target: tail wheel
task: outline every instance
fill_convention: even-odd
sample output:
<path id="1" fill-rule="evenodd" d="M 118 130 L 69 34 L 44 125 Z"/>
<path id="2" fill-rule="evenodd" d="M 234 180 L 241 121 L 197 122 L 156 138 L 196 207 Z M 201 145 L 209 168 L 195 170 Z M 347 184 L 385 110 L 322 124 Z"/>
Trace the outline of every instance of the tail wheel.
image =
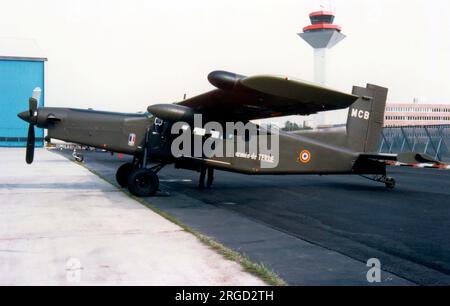
<path id="1" fill-rule="evenodd" d="M 159 180 L 157 175 L 153 171 L 146 169 L 134 169 L 128 177 L 128 188 L 130 193 L 138 197 L 146 197 L 154 195 L 157 191 L 159 187 Z"/>
<path id="2" fill-rule="evenodd" d="M 128 186 L 128 177 L 133 170 L 134 168 L 132 164 L 130 163 L 125 163 L 119 167 L 116 173 L 116 180 L 120 187 L 121 186 L 123 188 Z"/>
<path id="3" fill-rule="evenodd" d="M 394 178 L 388 177 L 385 180 L 385 186 L 389 189 L 394 189 L 396 185 L 396 182 Z"/>

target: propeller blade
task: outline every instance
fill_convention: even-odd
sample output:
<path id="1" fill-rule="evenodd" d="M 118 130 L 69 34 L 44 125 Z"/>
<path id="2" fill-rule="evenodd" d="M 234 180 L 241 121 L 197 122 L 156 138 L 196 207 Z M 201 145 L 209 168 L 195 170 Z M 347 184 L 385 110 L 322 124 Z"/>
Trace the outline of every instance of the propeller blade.
<path id="1" fill-rule="evenodd" d="M 35 142 L 35 135 L 34 126 L 37 122 L 37 110 L 40 97 L 41 93 L 41 89 L 36 87 L 33 93 L 33 97 L 29 98 L 29 116 L 28 120 L 29 124 L 28 135 L 26 149 L 26 160 L 27 164 L 31 164 L 34 158 Z M 23 119 L 27 117 L 22 113 L 18 115 Z"/>
<path id="2" fill-rule="evenodd" d="M 34 113 L 37 109 L 37 107 L 38 101 L 34 98 L 29 98 L 29 108 L 30 112 Z"/>
<path id="3" fill-rule="evenodd" d="M 35 140 L 35 135 L 34 126 L 31 124 L 29 125 L 27 142 L 26 153 L 26 160 L 27 164 L 31 164 L 32 163 L 34 158 Z"/>
<path id="4" fill-rule="evenodd" d="M 41 95 L 41 88 L 37 87 L 33 90 L 33 92 L 32 97 L 37 100 L 38 104 L 39 103 Z"/>
<path id="5" fill-rule="evenodd" d="M 38 103 L 36 99 L 32 98 L 29 98 L 29 107 L 30 121 L 28 121 L 32 124 L 34 124 L 36 123 L 37 115 L 37 107 Z"/>

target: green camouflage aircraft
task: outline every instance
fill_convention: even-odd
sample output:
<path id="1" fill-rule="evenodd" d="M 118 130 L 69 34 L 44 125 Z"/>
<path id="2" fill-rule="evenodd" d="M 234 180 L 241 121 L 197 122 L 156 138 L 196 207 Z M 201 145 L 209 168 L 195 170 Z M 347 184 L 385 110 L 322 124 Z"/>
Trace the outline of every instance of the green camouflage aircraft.
<path id="1" fill-rule="evenodd" d="M 213 184 L 213 169 L 256 175 L 288 175 L 295 174 L 326 175 L 339 174 L 360 175 L 385 184 L 389 188 L 395 188 L 395 180 L 387 176 L 385 161 L 398 159 L 397 155 L 377 154 L 378 150 L 388 89 L 378 86 L 354 87 L 352 95 L 313 84 L 277 76 L 255 76 L 247 77 L 224 71 L 213 71 L 207 78 L 216 89 L 177 103 L 150 105 L 147 113 L 130 114 L 68 108 L 38 107 L 36 97 L 29 99 L 29 110 L 17 115 L 29 123 L 26 162 L 32 164 L 35 144 L 34 126 L 48 130 L 46 141 L 56 139 L 134 156 L 133 162 L 124 164 L 117 170 L 116 177 L 120 186 L 127 187 L 132 194 L 142 197 L 154 195 L 159 187 L 158 171 L 168 164 L 172 164 L 176 167 L 200 172 L 200 187 L 204 186 L 207 172 L 207 188 Z M 175 156 L 170 147 L 177 136 L 170 132 L 176 122 L 185 122 L 189 127 L 189 131 L 195 131 L 193 124 L 195 114 L 201 114 L 205 122 L 214 121 L 223 124 L 227 122 L 239 122 L 248 123 L 252 120 L 294 115 L 307 115 L 346 108 L 350 108 L 346 128 L 326 130 L 289 132 L 279 132 L 279 150 L 276 164 L 272 167 L 262 167 L 263 162 L 273 162 L 273 157 L 259 151 L 252 153 L 235 148 L 232 156 L 212 157 L 188 155 Z M 248 144 L 252 139 L 243 135 L 222 135 L 218 139 L 224 143 L 235 142 L 239 136 Z M 201 135 L 203 142 L 213 135 L 208 131 Z M 263 128 L 250 122 L 259 133 Z"/>

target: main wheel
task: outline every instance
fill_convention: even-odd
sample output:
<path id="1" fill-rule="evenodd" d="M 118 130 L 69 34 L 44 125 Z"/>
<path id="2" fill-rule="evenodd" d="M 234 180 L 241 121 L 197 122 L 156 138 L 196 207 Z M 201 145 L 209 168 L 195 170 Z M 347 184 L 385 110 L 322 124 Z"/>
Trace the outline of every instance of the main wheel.
<path id="1" fill-rule="evenodd" d="M 153 171 L 146 169 L 134 169 L 128 177 L 128 188 L 130 193 L 138 197 L 146 197 L 154 195 L 157 191 L 159 186 L 159 180 L 157 175 Z"/>
<path id="2" fill-rule="evenodd" d="M 77 155 L 79 154 L 75 155 L 74 154 L 75 161 L 81 163 L 84 161 L 84 156 L 82 155 Z"/>
<path id="3" fill-rule="evenodd" d="M 128 177 L 132 171 L 134 167 L 133 166 L 131 163 L 125 163 L 119 167 L 116 173 L 116 180 L 117 182 L 122 188 L 127 187 L 128 183 Z"/>
<path id="4" fill-rule="evenodd" d="M 394 178 L 388 177 L 387 177 L 385 181 L 385 186 L 389 189 L 394 189 L 396 185 L 396 182 Z"/>

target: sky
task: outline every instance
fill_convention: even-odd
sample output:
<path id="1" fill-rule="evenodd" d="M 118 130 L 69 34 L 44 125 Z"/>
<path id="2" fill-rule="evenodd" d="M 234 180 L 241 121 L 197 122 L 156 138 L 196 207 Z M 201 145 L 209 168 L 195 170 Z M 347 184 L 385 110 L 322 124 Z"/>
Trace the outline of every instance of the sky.
<path id="1" fill-rule="evenodd" d="M 296 35 L 309 23 L 308 14 L 322 5 L 333 8 L 336 14 L 336 23 L 341 25 L 347 38 L 329 53 L 327 85 L 349 93 L 353 85 L 364 86 L 367 82 L 390 88 L 388 100 L 392 102 L 412 102 L 415 97 L 424 103 L 450 103 L 450 0 L 342 0 L 328 1 L 306 0 L 166 0 L 162 1 L 136 0 L 0 0 L 0 38 L 19 39 L 31 39 L 38 44 L 42 54 L 49 59 L 46 65 L 46 106 L 73 107 L 132 112 L 145 111 L 149 104 L 179 102 L 185 93 L 190 97 L 212 89 L 206 78 L 208 73 L 214 70 L 227 70 L 246 75 L 263 74 L 284 75 L 306 80 L 313 80 L 313 53 L 311 48 Z"/>

